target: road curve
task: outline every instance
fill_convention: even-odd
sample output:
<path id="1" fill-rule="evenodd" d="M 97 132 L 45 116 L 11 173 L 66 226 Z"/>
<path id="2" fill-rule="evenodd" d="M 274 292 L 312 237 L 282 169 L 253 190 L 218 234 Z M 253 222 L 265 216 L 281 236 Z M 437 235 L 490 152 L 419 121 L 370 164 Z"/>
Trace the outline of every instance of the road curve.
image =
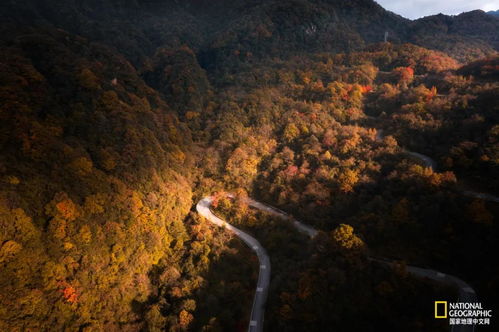
<path id="1" fill-rule="evenodd" d="M 250 198 L 246 198 L 245 201 L 249 206 L 268 213 L 286 220 L 290 221 L 297 230 L 311 238 L 313 238 L 318 234 L 317 230 L 310 226 L 305 224 L 289 215 L 283 211 L 279 209 L 264 203 L 256 201 Z M 233 198 L 233 196 L 229 194 L 229 197 Z"/>
<path id="2" fill-rule="evenodd" d="M 425 165 L 426 167 L 430 168 L 434 171 L 436 171 L 437 165 L 436 161 L 431 158 L 428 156 L 415 152 L 413 152 L 405 150 L 405 152 L 406 154 L 421 160 Z"/>
<path id="3" fill-rule="evenodd" d="M 447 284 L 452 286 L 458 290 L 458 302 L 469 302 L 474 303 L 478 302 L 478 297 L 472 287 L 464 281 L 454 276 L 430 269 L 426 269 L 408 265 L 406 268 L 407 272 L 417 277 L 430 279 L 438 282 Z M 451 332 L 474 332 L 474 325 L 451 325 Z M 369 260 L 390 266 L 394 266 L 396 264 L 386 259 L 378 258 L 369 258 Z"/>
<path id="4" fill-rule="evenodd" d="M 485 193 L 476 192 L 467 190 L 462 191 L 462 193 L 466 196 L 476 198 L 487 201 L 491 201 L 494 202 L 499 203 L 499 197 L 495 196 Z"/>
<path id="5" fill-rule="evenodd" d="M 499 203 L 499 197 L 490 194 L 472 191 L 470 190 L 461 190 L 461 193 L 466 196 L 483 200 L 488 201 Z M 431 168 L 434 172 L 437 167 L 437 162 L 430 157 L 423 154 L 417 153 L 418 152 L 404 151 L 409 155 L 419 159 L 426 165 L 424 166 Z"/>
<path id="6" fill-rule="evenodd" d="M 263 327 L 264 307 L 268 292 L 270 277 L 270 260 L 265 250 L 256 239 L 215 216 L 210 209 L 212 201 L 212 197 L 204 197 L 196 206 L 198 213 L 217 225 L 228 229 L 232 231 L 238 236 L 257 253 L 260 263 L 260 272 L 254 301 L 248 331 L 262 331 Z M 447 284 L 459 290 L 458 302 L 477 302 L 478 300 L 476 293 L 470 285 L 458 278 L 435 270 L 422 268 L 413 266 L 406 266 L 407 272 L 419 278 L 427 278 L 439 282 Z M 256 201 L 250 198 L 246 198 L 245 202 L 250 206 L 257 209 L 279 217 L 290 222 L 298 231 L 313 238 L 318 234 L 318 231 L 312 227 L 297 220 L 283 211 L 264 203 Z M 474 325 L 453 325 L 450 332 L 474 332 Z M 395 263 L 387 259 L 370 257 L 368 260 L 394 267 Z M 228 194 L 229 198 L 234 198 L 233 194 Z M 262 270 L 262 266 L 269 266 Z"/>
<path id="7" fill-rule="evenodd" d="M 471 286 L 462 280 L 454 276 L 430 269 L 426 269 L 413 266 L 406 266 L 407 272 L 419 278 L 427 278 L 438 282 L 447 284 L 458 289 L 459 293 L 458 302 L 477 302 L 478 300 L 476 293 Z M 247 198 L 248 205 L 280 217 L 286 220 L 290 220 L 297 230 L 308 235 L 312 238 L 319 233 L 312 227 L 294 219 L 283 211 L 266 204 Z M 474 332 L 474 325 L 452 325 L 451 332 Z M 369 257 L 369 260 L 390 266 L 396 265 L 395 263 L 385 259 Z"/>
<path id="8" fill-rule="evenodd" d="M 267 299 L 270 280 L 271 265 L 269 257 L 266 252 L 266 251 L 257 240 L 248 234 L 231 225 L 214 215 L 210 209 L 212 202 L 212 197 L 206 197 L 197 202 L 196 209 L 199 214 L 218 226 L 228 229 L 241 239 L 257 254 L 259 261 L 259 275 L 251 313 L 248 331 L 251 332 L 259 332 L 263 331 L 264 314 L 265 310 L 265 304 Z"/>
<path id="9" fill-rule="evenodd" d="M 425 166 L 432 169 L 435 172 L 437 168 L 437 164 L 435 160 L 428 156 L 420 153 L 409 151 L 404 149 L 405 154 L 416 158 L 422 161 Z M 470 190 L 461 190 L 461 193 L 466 196 L 483 200 L 488 201 L 499 203 L 499 197 L 490 194 L 472 191 Z M 383 130 L 379 129 L 381 130 L 377 130 L 376 137 L 376 141 L 383 141 Z"/>

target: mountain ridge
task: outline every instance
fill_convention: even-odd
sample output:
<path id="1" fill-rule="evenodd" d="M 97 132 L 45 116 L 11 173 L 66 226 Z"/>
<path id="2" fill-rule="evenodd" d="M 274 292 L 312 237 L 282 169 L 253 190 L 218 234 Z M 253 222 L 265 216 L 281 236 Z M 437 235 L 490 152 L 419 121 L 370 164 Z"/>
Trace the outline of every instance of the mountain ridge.
<path id="1" fill-rule="evenodd" d="M 4 11 L 13 13 L 5 17 L 7 22 L 40 25 L 50 24 L 77 34 L 114 46 L 138 65 L 144 57 L 153 54 L 160 45 L 176 47 L 186 44 L 198 53 L 202 53 L 204 62 L 227 61 L 227 53 L 239 52 L 250 53 L 254 56 L 281 54 L 283 47 L 293 53 L 308 50 L 341 52 L 360 49 L 366 44 L 383 41 L 386 31 L 389 41 L 397 43 L 410 42 L 421 46 L 446 52 L 462 62 L 492 54 L 499 49 L 499 38 L 493 32 L 499 30 L 499 21 L 482 11 L 473 11 L 455 16 L 435 15 L 412 21 L 385 9 L 373 0 L 342 1 L 334 0 L 238 1 L 215 1 L 195 0 L 182 2 L 174 0 L 162 1 L 148 1 L 122 0 L 103 3 L 89 0 L 81 2 L 70 1 L 62 5 L 52 0 L 33 1 L 27 1 L 3 3 Z M 133 36 L 133 43 L 130 39 L 130 32 Z"/>
<path id="2" fill-rule="evenodd" d="M 488 11 L 487 14 L 497 17 L 499 17 L 499 10 L 495 10 L 497 11 Z"/>

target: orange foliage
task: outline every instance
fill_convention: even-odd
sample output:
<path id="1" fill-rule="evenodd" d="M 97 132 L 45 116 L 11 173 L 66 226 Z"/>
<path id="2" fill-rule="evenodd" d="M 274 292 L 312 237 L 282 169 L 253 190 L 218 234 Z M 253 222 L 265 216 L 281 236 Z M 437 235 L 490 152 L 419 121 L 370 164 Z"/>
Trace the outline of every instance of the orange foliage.
<path id="1" fill-rule="evenodd" d="M 66 193 L 60 192 L 55 195 L 53 200 L 46 206 L 46 213 L 51 216 L 58 217 L 68 221 L 72 221 L 79 217 L 80 213 L 77 205 L 71 200 Z"/>
<path id="2" fill-rule="evenodd" d="M 220 199 L 225 198 L 227 195 L 227 193 L 223 191 L 222 191 L 215 193 L 212 197 L 212 204 L 213 208 L 217 208 L 220 201 Z"/>
<path id="3" fill-rule="evenodd" d="M 408 84 L 409 83 L 413 80 L 414 76 L 414 69 L 411 67 L 398 67 L 393 70 L 394 73 L 397 77 L 400 83 L 404 84 Z"/>
<path id="4" fill-rule="evenodd" d="M 68 220 L 72 220 L 75 219 L 76 211 L 74 204 L 71 200 L 64 200 L 64 201 L 57 203 L 56 206 L 57 209 L 64 218 Z"/>
<path id="5" fill-rule="evenodd" d="M 66 302 L 71 304 L 79 302 L 78 301 L 78 295 L 74 287 L 65 282 L 61 283 L 61 284 L 64 288 L 60 290 Z"/>
<path id="6" fill-rule="evenodd" d="M 187 310 L 182 310 L 179 315 L 179 322 L 181 327 L 185 329 L 189 326 L 193 319 L 193 315 L 186 311 Z"/>
<path id="7" fill-rule="evenodd" d="M 361 86 L 361 91 L 363 94 L 371 92 L 373 89 L 371 85 L 367 85 L 365 86 Z"/>

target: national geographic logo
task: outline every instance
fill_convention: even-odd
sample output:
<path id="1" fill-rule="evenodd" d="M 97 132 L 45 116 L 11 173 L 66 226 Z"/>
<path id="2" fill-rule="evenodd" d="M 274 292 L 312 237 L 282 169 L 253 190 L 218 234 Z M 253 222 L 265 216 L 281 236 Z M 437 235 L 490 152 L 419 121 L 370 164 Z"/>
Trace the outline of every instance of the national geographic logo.
<path id="1" fill-rule="evenodd" d="M 447 314 L 447 301 L 435 301 L 435 318 L 438 319 L 444 319 L 448 317 Z"/>
<path id="2" fill-rule="evenodd" d="M 481 302 L 461 302 L 449 303 L 446 301 L 435 301 L 434 306 L 436 319 L 445 319 L 449 318 L 449 325 L 490 325 L 490 320 L 492 316 L 492 310 L 483 309 Z"/>

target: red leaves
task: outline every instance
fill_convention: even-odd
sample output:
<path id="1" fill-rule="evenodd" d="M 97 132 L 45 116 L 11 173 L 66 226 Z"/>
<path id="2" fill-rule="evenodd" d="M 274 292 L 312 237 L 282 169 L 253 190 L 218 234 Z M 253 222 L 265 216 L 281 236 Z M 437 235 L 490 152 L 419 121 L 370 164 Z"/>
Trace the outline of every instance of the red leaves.
<path id="1" fill-rule="evenodd" d="M 74 219 L 75 212 L 74 204 L 72 204 L 72 202 L 68 200 L 64 200 L 56 204 L 56 209 L 60 212 L 61 216 L 65 218 L 65 219 L 72 220 Z"/>
<path id="2" fill-rule="evenodd" d="M 394 73 L 397 77 L 400 83 L 405 83 L 405 84 L 409 83 L 413 80 L 414 76 L 414 69 L 411 67 L 398 67 L 393 70 Z"/>
<path id="3" fill-rule="evenodd" d="M 373 89 L 371 85 L 367 85 L 365 86 L 361 86 L 361 91 L 363 94 L 371 92 Z"/>
<path id="4" fill-rule="evenodd" d="M 294 165 L 291 165 L 287 167 L 287 168 L 284 172 L 287 177 L 293 177 L 297 175 L 299 170 L 298 171 L 298 167 Z"/>
<path id="5" fill-rule="evenodd" d="M 46 205 L 45 209 L 47 215 L 68 221 L 72 221 L 79 217 L 80 213 L 79 210 L 79 206 L 73 202 L 65 192 L 60 192 L 55 195 L 53 200 L 48 204 Z"/>
<path id="6" fill-rule="evenodd" d="M 426 101 L 428 102 L 432 100 L 437 94 L 437 89 L 434 85 L 429 92 L 426 97 Z"/>
<path id="7" fill-rule="evenodd" d="M 227 197 L 227 193 L 223 191 L 222 191 L 215 193 L 212 197 L 212 202 L 211 204 L 213 208 L 217 208 L 219 204 L 220 199 Z"/>
<path id="8" fill-rule="evenodd" d="M 216 209 L 218 207 L 219 201 L 219 197 L 215 196 L 214 196 L 212 198 L 211 206 Z"/>
<path id="9" fill-rule="evenodd" d="M 64 298 L 67 303 L 73 304 L 78 302 L 78 295 L 75 288 L 68 283 L 66 282 L 61 282 L 60 284 L 62 288 L 60 291 L 62 294 Z"/>

